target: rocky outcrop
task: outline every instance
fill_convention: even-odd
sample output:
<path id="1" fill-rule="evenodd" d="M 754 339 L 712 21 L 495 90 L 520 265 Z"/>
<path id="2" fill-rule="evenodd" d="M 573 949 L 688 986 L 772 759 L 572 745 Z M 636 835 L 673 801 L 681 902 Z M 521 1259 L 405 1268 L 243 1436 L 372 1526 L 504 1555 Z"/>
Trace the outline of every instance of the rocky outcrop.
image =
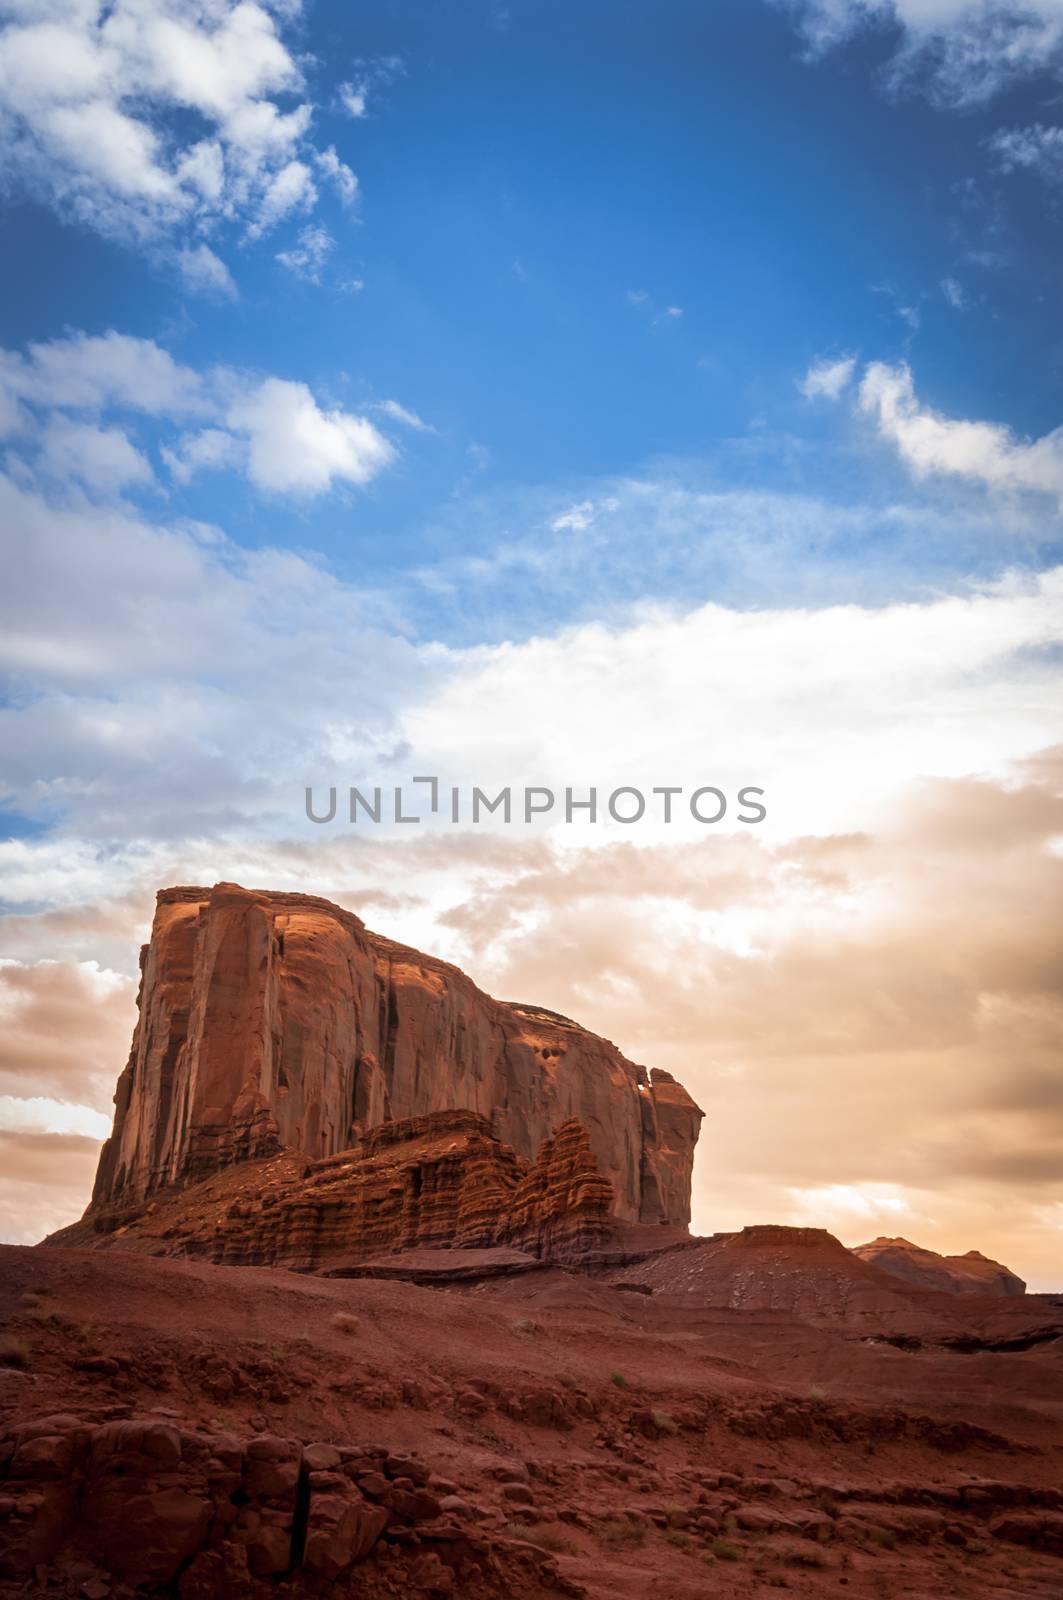
<path id="1" fill-rule="evenodd" d="M 259 892 L 221 883 L 212 889 L 183 887 L 160 892 L 151 941 L 142 954 L 139 1018 L 128 1063 L 117 1084 L 114 1130 L 102 1153 L 90 1211 L 115 1220 L 168 1185 L 191 1183 L 228 1166 L 294 1149 L 317 1161 L 347 1150 L 385 1122 L 456 1110 L 475 1111 L 526 1162 L 570 1118 L 582 1124 L 601 1177 L 611 1186 L 615 1214 L 625 1221 L 687 1223 L 689 1216 L 691 1166 L 702 1113 L 670 1075 L 636 1066 L 607 1041 L 552 1012 L 490 999 L 458 969 L 370 933 L 358 917 L 323 900 L 303 895 Z"/>
<path id="2" fill-rule="evenodd" d="M 417 1458 L 379 1446 L 309 1442 L 260 1432 L 249 1437 L 143 1415 L 100 1423 L 62 1412 L 19 1424 L 0 1439 L 0 1579 L 26 1580 L 20 1593 L 58 1592 L 105 1598 L 116 1591 L 199 1600 L 266 1600 L 280 1581 L 290 1597 L 333 1593 L 335 1585 L 368 1598 L 401 1593 L 495 1595 L 517 1591 L 520 1576 L 509 1570 L 507 1542 L 485 1537 L 469 1524 L 468 1507 Z M 535 1563 L 550 1592 L 581 1593 L 562 1579 L 545 1552 Z"/>
<path id="3" fill-rule="evenodd" d="M 218 1175 L 164 1192 L 113 1230 L 101 1225 L 114 1218 L 91 1217 L 53 1237 L 51 1243 L 112 1245 L 153 1254 L 191 1256 L 230 1266 L 280 1265 L 299 1271 L 356 1269 L 378 1257 L 411 1252 L 488 1253 L 507 1247 L 510 1257 L 534 1266 L 533 1258 L 563 1262 L 586 1261 L 609 1242 L 614 1227 L 612 1189 L 597 1168 L 585 1130 L 574 1119 L 563 1124 L 529 1164 L 492 1136 L 488 1122 L 475 1112 L 457 1110 L 386 1123 L 366 1134 L 356 1148 L 309 1165 L 287 1153 L 235 1165 Z"/>
<path id="4" fill-rule="evenodd" d="M 1026 1283 L 1004 1266 L 974 1250 L 962 1255 L 944 1256 L 899 1237 L 881 1237 L 853 1249 L 853 1254 L 878 1269 L 919 1287 L 954 1294 L 976 1294 L 998 1297 L 1022 1296 L 1026 1289 Z"/>
<path id="5" fill-rule="evenodd" d="M 584 1259 L 607 1240 L 613 1204 L 610 1185 L 601 1177 L 585 1130 L 579 1122 L 570 1118 L 541 1148 L 536 1161 L 522 1176 L 508 1202 L 508 1207 L 492 1242 L 509 1244 L 541 1258 L 556 1260 Z"/>

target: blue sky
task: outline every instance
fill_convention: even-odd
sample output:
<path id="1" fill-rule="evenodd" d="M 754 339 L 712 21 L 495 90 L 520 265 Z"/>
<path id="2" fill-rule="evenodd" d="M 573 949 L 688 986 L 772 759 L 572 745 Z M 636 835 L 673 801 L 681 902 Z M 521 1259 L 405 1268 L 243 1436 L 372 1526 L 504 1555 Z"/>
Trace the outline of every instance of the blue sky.
<path id="1" fill-rule="evenodd" d="M 269 4 L 267 0 L 0 0 L 0 538 L 3 542 L 0 838 L 0 1233 L 30 1240 L 81 1209 L 134 1011 L 137 950 L 161 884 L 227 879 L 331 895 L 389 934 L 457 961 L 495 993 L 531 995 L 676 1073 L 709 1108 L 695 1188 L 698 1225 L 817 1220 L 849 1240 L 901 1229 L 934 1246 L 989 1249 L 1054 1288 L 1063 1210 L 1063 1124 L 1049 1092 L 1063 1030 L 1058 931 L 1063 680 L 1063 321 L 1058 288 L 1063 192 L 1063 0 L 763 0 Z M 303 815 L 304 785 L 400 783 L 417 771 L 468 784 L 762 784 L 770 802 L 764 828 L 616 827 L 317 829 Z"/>
<path id="2" fill-rule="evenodd" d="M 165 512 L 219 523 L 240 544 L 280 543 L 319 551 L 342 578 L 387 583 L 456 553 L 485 552 L 508 532 L 534 533 L 538 501 L 664 461 L 681 476 L 813 494 L 841 506 L 911 491 L 895 461 L 800 396 L 796 380 L 823 354 L 912 365 L 921 402 L 952 417 L 985 418 L 1036 438 L 1056 427 L 1061 362 L 1058 194 L 1038 171 L 1003 172 L 989 145 L 997 132 L 1050 118 L 1059 83 L 1046 67 L 981 105 L 943 109 L 918 82 L 892 93 L 881 82 L 898 34 L 885 27 L 812 58 L 793 15 L 776 6 L 722 3 L 711 5 L 595 5 L 311 7 L 287 36 L 314 96 L 313 136 L 357 173 L 359 198 L 345 209 L 333 193 L 254 240 L 224 220 L 202 233 L 230 270 L 239 298 L 189 296 L 166 261 L 164 237 L 131 249 L 127 230 L 107 238 L 28 197 L 17 175 L 10 182 L 0 336 L 10 349 L 74 328 L 154 339 L 195 369 L 219 363 L 303 382 L 329 403 L 356 410 L 395 398 L 434 430 L 403 434 L 399 457 L 367 487 L 321 499 L 255 494 L 235 472 L 165 484 Z M 856 596 L 884 563 L 898 586 L 919 584 L 920 564 L 877 534 L 849 576 Z M 741 583 L 715 592 L 774 603 L 804 591 L 820 561 L 806 549 L 759 594 Z M 468 639 L 466 622 L 404 583 L 403 602 L 421 634 Z M 1016 544 L 958 533 L 953 570 L 985 573 L 1012 558 Z M 308 225 L 326 228 L 332 240 L 315 283 L 280 264 Z M 721 575 L 683 563 L 661 579 L 670 594 L 708 598 Z M 364 117 L 346 116 L 336 95 L 341 84 L 366 81 Z M 950 561 L 931 538 L 925 575 L 936 583 Z M 962 530 L 968 510 L 954 492 L 949 503 Z M 141 419 L 137 436 L 152 447 L 151 420 Z M 579 611 L 577 589 L 559 604 Z"/>

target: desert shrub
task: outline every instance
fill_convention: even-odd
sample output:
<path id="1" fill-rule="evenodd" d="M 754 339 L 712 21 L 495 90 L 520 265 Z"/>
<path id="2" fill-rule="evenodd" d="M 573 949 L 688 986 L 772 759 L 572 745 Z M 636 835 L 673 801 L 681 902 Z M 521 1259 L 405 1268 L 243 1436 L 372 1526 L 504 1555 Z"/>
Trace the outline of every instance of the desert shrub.
<path id="1" fill-rule="evenodd" d="M 643 1524 L 616 1519 L 602 1523 L 598 1531 L 599 1536 L 604 1543 L 614 1546 L 638 1546 L 645 1542 L 646 1533 Z"/>
<path id="2" fill-rule="evenodd" d="M 360 1320 L 358 1316 L 352 1313 L 344 1311 L 337 1311 L 330 1319 L 332 1326 L 338 1331 L 350 1335 L 356 1334 L 360 1326 Z"/>
<path id="3" fill-rule="evenodd" d="M 654 1427 L 661 1433 L 668 1435 L 675 1435 L 678 1431 L 678 1426 L 673 1416 L 669 1412 L 661 1410 L 654 1410 L 651 1414 Z"/>
<path id="4" fill-rule="evenodd" d="M 680 1549 L 688 1549 L 691 1544 L 691 1540 L 689 1536 L 680 1530 L 674 1529 L 668 1529 L 664 1535 L 667 1542 L 673 1546 Z"/>
<path id="5" fill-rule="evenodd" d="M 710 1550 L 715 1559 L 721 1561 L 740 1561 L 742 1553 L 738 1546 L 725 1538 L 717 1537 L 711 1543 Z"/>
<path id="6" fill-rule="evenodd" d="M 30 1349 L 25 1341 L 10 1335 L 5 1335 L 0 1338 L 0 1366 L 5 1366 L 10 1368 L 25 1369 L 30 1365 Z"/>
<path id="7" fill-rule="evenodd" d="M 628 1381 L 623 1373 L 615 1369 L 611 1374 L 611 1381 L 613 1385 L 620 1389 L 627 1389 L 629 1386 Z"/>
<path id="8" fill-rule="evenodd" d="M 789 1565 L 794 1567 L 815 1568 L 821 1569 L 829 1565 L 828 1560 L 821 1550 L 814 1547 L 804 1547 L 796 1546 L 782 1552 L 782 1559 Z"/>
<path id="9" fill-rule="evenodd" d="M 812 1385 L 809 1390 L 809 1397 L 816 1402 L 823 1402 L 826 1398 L 826 1393 L 825 1389 L 818 1385 Z"/>
<path id="10" fill-rule="evenodd" d="M 555 1528 L 545 1525 L 534 1525 L 530 1527 L 521 1527 L 518 1536 L 552 1553 L 574 1555 L 579 1553 L 578 1548 L 573 1542 L 565 1537 Z"/>

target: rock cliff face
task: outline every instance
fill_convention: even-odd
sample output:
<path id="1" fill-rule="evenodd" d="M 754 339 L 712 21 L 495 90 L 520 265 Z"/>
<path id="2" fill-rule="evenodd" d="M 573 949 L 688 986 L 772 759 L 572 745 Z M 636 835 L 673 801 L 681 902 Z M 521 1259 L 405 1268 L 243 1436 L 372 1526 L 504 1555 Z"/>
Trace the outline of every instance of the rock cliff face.
<path id="1" fill-rule="evenodd" d="M 689 1216 L 691 1166 L 702 1113 L 670 1075 L 634 1065 L 609 1043 L 550 1011 L 494 1001 L 454 967 L 370 933 L 358 917 L 319 898 L 217 885 L 213 889 L 184 887 L 161 891 L 151 941 L 143 950 L 139 1016 L 128 1063 L 118 1082 L 114 1130 L 101 1155 L 90 1215 L 118 1217 L 168 1185 L 191 1183 L 234 1164 L 296 1149 L 318 1162 L 348 1149 L 386 1122 L 457 1110 L 477 1112 L 495 1137 L 528 1163 L 570 1118 L 582 1125 L 598 1177 L 611 1187 L 613 1215 L 624 1221 L 687 1223 Z"/>
<path id="2" fill-rule="evenodd" d="M 853 1253 L 866 1262 L 908 1283 L 937 1291 L 956 1294 L 970 1293 L 998 1297 L 1022 1296 L 1025 1292 L 1025 1282 L 1004 1266 L 973 1250 L 963 1255 L 944 1256 L 902 1238 L 880 1237 L 864 1245 L 854 1248 Z"/>

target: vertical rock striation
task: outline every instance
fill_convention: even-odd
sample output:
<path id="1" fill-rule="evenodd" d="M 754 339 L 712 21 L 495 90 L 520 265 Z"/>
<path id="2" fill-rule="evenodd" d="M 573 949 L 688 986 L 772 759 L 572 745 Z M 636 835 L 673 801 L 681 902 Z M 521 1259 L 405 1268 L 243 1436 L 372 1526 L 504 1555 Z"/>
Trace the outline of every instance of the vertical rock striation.
<path id="1" fill-rule="evenodd" d="M 224 1167 L 292 1147 L 319 1161 L 349 1148 L 384 1122 L 462 1109 L 480 1113 L 495 1136 L 528 1162 L 572 1118 L 583 1127 L 592 1166 L 612 1190 L 614 1215 L 625 1221 L 688 1223 L 691 1167 L 702 1112 L 669 1074 L 631 1064 L 611 1043 L 544 1009 L 495 1001 L 456 968 L 370 933 L 358 917 L 314 896 L 253 891 L 222 883 L 213 888 L 179 887 L 160 892 L 151 941 L 142 953 L 139 1016 L 128 1063 L 118 1082 L 114 1131 L 103 1148 L 90 1212 L 115 1211 L 139 1204 L 162 1187 L 194 1181 Z M 569 1130 L 561 1153 L 569 1159 L 575 1150 Z"/>

